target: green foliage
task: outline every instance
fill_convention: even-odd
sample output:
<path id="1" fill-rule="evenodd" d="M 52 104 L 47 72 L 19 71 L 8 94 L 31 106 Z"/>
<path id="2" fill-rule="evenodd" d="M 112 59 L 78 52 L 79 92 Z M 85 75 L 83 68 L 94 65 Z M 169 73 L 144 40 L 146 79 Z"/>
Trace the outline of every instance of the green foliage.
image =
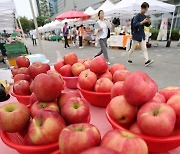
<path id="1" fill-rule="evenodd" d="M 29 20 L 25 17 L 20 17 L 20 21 L 24 32 L 26 32 L 24 33 L 30 32 L 28 31 L 32 29 L 31 25 L 31 21 Z"/>
<path id="2" fill-rule="evenodd" d="M 171 40 L 177 40 L 175 41 L 179 40 L 179 36 L 180 38 L 179 33 L 179 29 L 173 29 L 171 35 Z M 158 29 L 152 29 L 151 32 L 152 34 L 151 38 L 152 40 L 156 40 L 158 35 L 159 31 Z M 169 35 L 169 29 L 168 31 L 168 37 Z"/>

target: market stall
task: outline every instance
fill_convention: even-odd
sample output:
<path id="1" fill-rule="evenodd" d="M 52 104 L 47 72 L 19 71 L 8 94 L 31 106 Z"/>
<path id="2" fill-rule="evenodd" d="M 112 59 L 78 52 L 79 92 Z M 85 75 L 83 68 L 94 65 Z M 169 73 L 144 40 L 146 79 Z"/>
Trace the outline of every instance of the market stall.
<path id="1" fill-rule="evenodd" d="M 12 96 L 5 101 L 0 102 L 0 116 L 3 117 L 0 121 L 1 132 L 0 133 L 0 153 L 5 154 L 18 154 L 18 152 L 24 154 L 28 153 L 32 154 L 37 153 L 46 154 L 60 154 L 60 150 L 63 151 L 64 147 L 71 151 L 70 154 L 74 151 L 74 143 L 78 140 L 76 147 L 78 150 L 77 154 L 87 149 L 97 146 L 100 148 L 99 143 L 109 149 L 120 150 L 124 150 L 124 154 L 128 151 L 132 152 L 138 147 L 144 154 L 158 153 L 169 154 L 180 154 L 180 136 L 175 131 L 176 114 L 170 106 L 165 103 L 170 96 L 166 93 L 162 93 L 163 90 L 169 91 L 173 98 L 180 91 L 180 87 L 163 88 L 156 96 L 157 88 L 157 84 L 144 72 L 137 72 L 133 73 L 129 72 L 123 64 L 117 63 L 109 67 L 104 58 L 100 56 L 93 59 L 90 65 L 91 70 L 78 70 L 71 68 L 71 75 L 67 76 L 67 73 L 61 70 L 65 66 L 62 58 L 51 67 L 46 63 L 37 62 L 39 67 L 34 67 L 32 63 L 33 55 L 29 57 L 29 63 L 24 63 L 28 61 L 26 57 L 20 57 L 16 61 L 18 69 L 22 70 L 22 65 L 26 67 L 29 71 L 30 79 L 22 80 L 16 76 L 26 74 L 16 74 L 15 69 L 9 70 L 0 69 L 0 82 L 4 81 L 5 85 L 4 91 Z M 69 53 L 64 56 L 63 60 L 70 65 L 79 65 L 78 61 L 83 61 L 86 68 L 90 59 L 80 60 L 75 53 Z M 155 129 L 150 129 L 150 133 L 155 135 L 147 135 L 148 131 L 143 133 L 137 132 L 137 123 L 139 127 L 143 123 L 139 123 L 139 116 L 141 112 L 144 113 L 141 120 L 150 127 Z M 142 109 L 149 105 L 157 106 L 164 107 L 161 113 L 162 116 L 157 116 L 159 108 L 155 108 L 155 112 L 148 110 L 149 114 Z M 30 89 L 30 84 L 25 89 L 21 90 L 16 87 L 21 86 L 19 82 L 30 83 L 30 80 L 33 81 L 31 87 L 32 92 L 25 90 Z M 67 131 L 75 135 L 67 135 L 62 141 L 63 132 Z M 158 119 L 150 122 L 143 117 Z M 107 77 L 96 79 L 101 75 L 106 75 Z M 131 78 L 135 79 L 138 77 L 137 81 L 133 83 Z M 122 84 L 125 90 L 122 96 Z M 135 130 L 130 128 L 136 124 Z M 158 123 L 159 128 L 156 127 L 159 120 L 162 124 Z M 67 143 L 62 147 L 61 142 Z M 111 70 L 107 76 L 107 69 Z M 113 136 L 107 137 L 110 132 Z M 94 144 L 89 144 L 92 139 Z M 120 74 L 124 78 L 118 78 Z M 17 112 L 14 116 L 8 116 Z M 142 127 L 140 130 L 148 130 Z M 167 122 L 169 125 L 162 125 Z M 116 79 L 114 74 L 118 74 Z M 147 91 L 142 91 L 145 87 Z M 5 120 L 7 115 L 9 120 Z M 3 123 L 4 119 L 7 123 Z M 123 140 L 127 140 L 124 144 Z M 150 81 L 145 83 L 145 80 Z M 128 144 L 129 142 L 135 144 Z M 129 119 L 126 121 L 126 117 Z"/>

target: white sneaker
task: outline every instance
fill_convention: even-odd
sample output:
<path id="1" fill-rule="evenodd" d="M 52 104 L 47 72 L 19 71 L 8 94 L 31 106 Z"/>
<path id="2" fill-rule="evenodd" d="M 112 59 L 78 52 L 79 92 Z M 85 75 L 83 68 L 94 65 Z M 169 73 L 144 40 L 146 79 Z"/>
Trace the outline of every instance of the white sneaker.
<path id="1" fill-rule="evenodd" d="M 112 63 L 108 62 L 106 63 L 109 65 Z"/>

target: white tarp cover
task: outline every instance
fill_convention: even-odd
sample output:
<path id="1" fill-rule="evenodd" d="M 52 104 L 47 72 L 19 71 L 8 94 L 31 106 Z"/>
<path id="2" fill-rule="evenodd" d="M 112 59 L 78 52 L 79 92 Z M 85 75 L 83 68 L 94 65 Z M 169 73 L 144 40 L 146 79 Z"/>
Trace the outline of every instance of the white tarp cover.
<path id="1" fill-rule="evenodd" d="M 170 4 L 162 2 L 163 1 L 155 0 L 123 0 L 118 3 L 112 8 L 111 9 L 107 14 L 119 13 L 126 14 L 131 14 L 139 12 L 141 4 L 144 2 L 147 2 L 150 6 L 148 11 L 149 13 L 150 14 L 163 13 L 170 12 L 174 12 L 175 10 L 175 5 Z"/>
<path id="2" fill-rule="evenodd" d="M 0 0 L 0 31 L 1 33 L 4 29 L 5 30 L 10 33 L 14 31 L 15 29 L 15 8 L 14 4 L 12 0 Z"/>
<path id="3" fill-rule="evenodd" d="M 91 6 L 87 8 L 84 12 L 85 14 L 92 15 L 96 13 L 96 12 Z"/>
<path id="4" fill-rule="evenodd" d="M 99 8 L 94 11 L 97 13 L 101 10 L 103 10 L 105 13 L 111 11 L 109 10 L 113 10 L 111 9 L 115 7 L 115 6 L 110 0 L 106 0 Z"/>

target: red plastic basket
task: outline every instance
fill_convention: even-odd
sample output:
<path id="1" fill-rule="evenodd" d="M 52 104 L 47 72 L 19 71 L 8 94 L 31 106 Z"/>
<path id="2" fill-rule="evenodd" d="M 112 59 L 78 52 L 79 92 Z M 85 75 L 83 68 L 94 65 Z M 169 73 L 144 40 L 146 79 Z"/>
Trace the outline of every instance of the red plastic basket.
<path id="1" fill-rule="evenodd" d="M 60 150 L 58 150 L 51 153 L 52 154 L 61 154 Z"/>
<path id="2" fill-rule="evenodd" d="M 73 77 L 64 77 L 63 75 L 63 78 L 66 83 L 66 87 L 72 89 L 77 89 L 78 77 L 79 76 Z"/>
<path id="3" fill-rule="evenodd" d="M 90 104 L 101 107 L 106 107 L 109 103 L 111 100 L 111 94 L 109 93 L 101 93 L 97 92 L 89 91 L 83 89 L 82 90 L 78 84 L 77 86 L 80 91 L 82 95 Z"/>
<path id="4" fill-rule="evenodd" d="M 176 136 L 162 137 L 153 137 L 144 135 L 140 135 L 135 133 L 133 134 L 135 134 L 146 141 L 146 144 L 147 142 L 149 152 L 156 152 L 154 153 L 166 152 L 170 150 L 174 149 L 180 146 L 180 135 Z M 121 126 L 110 117 L 108 113 L 109 109 L 109 108 L 107 105 L 106 111 L 106 115 L 108 120 L 114 129 L 118 129 L 116 128 L 123 130 L 129 131 L 129 132 L 134 133 L 130 131 L 126 129 Z"/>
<path id="5" fill-rule="evenodd" d="M 14 149 L 20 153 L 23 154 L 49 154 L 59 149 L 58 142 L 56 143 L 44 145 L 38 146 L 32 146 L 24 145 L 24 140 L 22 136 L 17 133 L 9 133 L 1 132 L 1 137 L 3 142 L 8 146 Z"/>
<path id="6" fill-rule="evenodd" d="M 30 96 L 32 95 L 19 95 L 15 94 L 12 90 L 11 95 L 15 97 L 17 98 L 15 99 L 17 99 L 19 103 L 21 103 L 25 105 L 29 105 L 30 100 Z"/>

